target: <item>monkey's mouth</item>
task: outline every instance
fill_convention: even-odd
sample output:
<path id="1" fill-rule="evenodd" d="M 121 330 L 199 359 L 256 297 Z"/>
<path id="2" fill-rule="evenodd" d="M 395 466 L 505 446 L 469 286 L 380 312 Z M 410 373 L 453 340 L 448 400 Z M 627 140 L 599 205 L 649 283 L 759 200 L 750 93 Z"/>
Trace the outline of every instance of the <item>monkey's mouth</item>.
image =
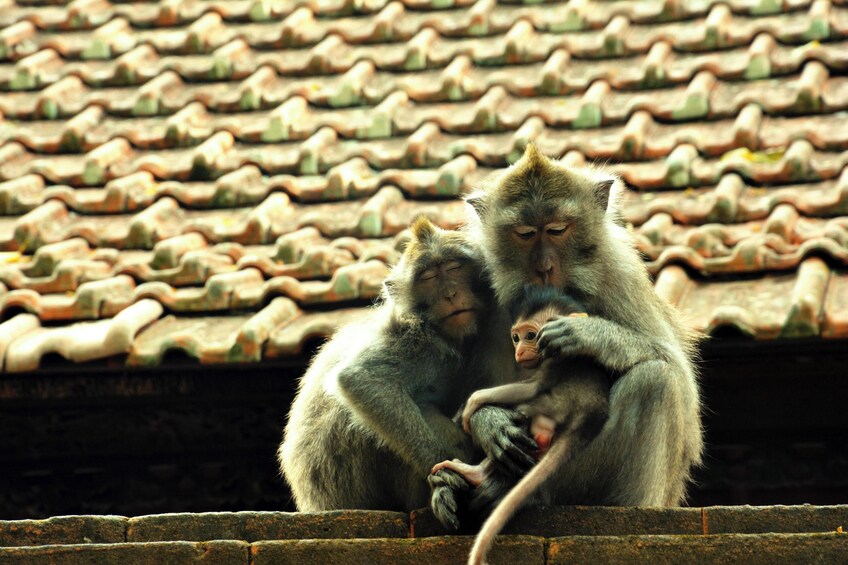
<path id="1" fill-rule="evenodd" d="M 542 361 L 540 357 L 534 357 L 534 358 L 523 360 L 518 362 L 519 366 L 524 369 L 535 369 L 540 365 Z"/>
<path id="2" fill-rule="evenodd" d="M 447 315 L 444 319 L 449 320 L 447 319 L 452 319 L 464 316 L 464 314 L 473 315 L 474 309 L 459 309 Z"/>

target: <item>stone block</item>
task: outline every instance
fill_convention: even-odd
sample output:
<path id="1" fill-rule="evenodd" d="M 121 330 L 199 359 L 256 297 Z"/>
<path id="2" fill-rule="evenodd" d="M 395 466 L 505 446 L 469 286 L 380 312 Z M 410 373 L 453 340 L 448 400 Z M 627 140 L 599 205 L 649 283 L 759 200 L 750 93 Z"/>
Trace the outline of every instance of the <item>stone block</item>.
<path id="1" fill-rule="evenodd" d="M 125 533 L 127 518 L 119 516 L 62 516 L 41 520 L 22 520 L 0 521 L 0 547 L 9 546 L 31 546 L 55 544 L 116 543 L 125 541 Z"/>
<path id="2" fill-rule="evenodd" d="M 365 511 L 350 510 L 310 513 L 270 512 L 228 512 L 164 514 L 130 518 L 127 531 L 127 541 L 136 542 L 181 540 L 192 541 L 231 539 L 244 541 L 335 538 L 396 538 L 409 536 L 409 518 L 407 514 L 387 511 Z"/>
<path id="3" fill-rule="evenodd" d="M 336 563 L 348 565 L 418 565 L 425 563 L 465 563 L 473 542 L 473 536 L 451 536 L 418 539 L 328 540 L 273 541 L 251 544 L 251 565 L 298 565 Z M 507 536 L 498 538 L 488 558 L 492 565 L 504 564 L 543 565 L 545 556 L 545 539 L 526 536 Z"/>
<path id="4" fill-rule="evenodd" d="M 796 533 L 835 532 L 839 526 L 848 531 L 848 505 L 823 506 L 799 505 L 797 506 L 768 506 L 764 507 L 746 506 L 721 506 L 704 508 L 706 533 L 710 534 L 733 533 Z"/>
<path id="5" fill-rule="evenodd" d="M 579 535 L 611 535 L 662 534 L 702 534 L 703 530 L 701 510 L 697 508 L 648 508 L 575 506 L 576 507 L 553 507 L 528 509 L 518 514 L 509 522 L 504 530 L 504 534 L 518 534 L 548 537 L 555 537 Z"/>
<path id="6" fill-rule="evenodd" d="M 772 565 L 776 563 L 845 563 L 848 552 L 848 535 L 836 533 L 826 534 L 733 534 L 702 536 L 681 535 L 677 536 L 577 536 L 550 540 L 547 556 L 547 565 L 581 563 L 614 563 L 618 565 L 645 564 L 658 565 L 688 563 L 696 563 L 700 565 L 724 565 L 728 563 L 743 563 L 747 565 Z"/>
<path id="7" fill-rule="evenodd" d="M 0 565 L 42 565 L 46 563 L 53 565 L 185 565 L 189 564 L 208 565 L 249 565 L 249 544 L 235 541 L 212 541 L 210 542 L 177 542 L 59 545 L 7 548 L 0 549 Z"/>

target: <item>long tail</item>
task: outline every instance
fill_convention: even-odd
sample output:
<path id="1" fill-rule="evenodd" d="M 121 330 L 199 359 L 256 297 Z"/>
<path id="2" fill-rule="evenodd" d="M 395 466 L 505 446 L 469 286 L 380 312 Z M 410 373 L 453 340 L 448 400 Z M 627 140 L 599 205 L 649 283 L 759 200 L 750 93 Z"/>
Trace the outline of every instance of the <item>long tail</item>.
<path id="1" fill-rule="evenodd" d="M 468 559 L 468 565 L 482 565 L 488 552 L 493 544 L 495 538 L 522 503 L 536 491 L 561 465 L 565 459 L 573 443 L 567 435 L 564 434 L 555 440 L 548 452 L 508 493 L 484 523 L 476 538 Z"/>

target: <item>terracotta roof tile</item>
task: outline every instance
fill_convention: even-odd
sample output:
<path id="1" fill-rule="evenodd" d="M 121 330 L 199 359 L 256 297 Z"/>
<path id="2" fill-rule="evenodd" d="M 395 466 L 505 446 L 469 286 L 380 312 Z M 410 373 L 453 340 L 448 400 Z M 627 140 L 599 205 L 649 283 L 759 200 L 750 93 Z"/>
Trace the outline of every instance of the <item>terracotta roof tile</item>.
<path id="1" fill-rule="evenodd" d="M 202 0 L 132 4 L 102 0 L 76 0 L 68 5 L 3 4 L 0 13 L 0 257 L 0 354 L 6 370 L 32 370 L 50 352 L 76 361 L 118 355 L 129 365 L 159 364 L 172 349 L 207 364 L 299 355 L 307 340 L 325 335 L 342 322 L 362 315 L 406 238 L 409 221 L 422 213 L 444 227 L 458 227 L 466 216 L 458 197 L 474 188 L 493 170 L 514 161 L 531 141 L 569 165 L 605 161 L 631 184 L 624 212 L 658 287 L 709 333 L 727 324 L 760 339 L 802 336 L 846 337 L 844 268 L 848 263 L 846 175 L 848 90 L 848 9 L 828 1 L 584 2 L 525 3 L 489 0 L 318 1 Z M 97 349 L 90 340 L 110 331 L 134 336 Z"/>
<path id="2" fill-rule="evenodd" d="M 695 328 L 706 333 L 712 333 L 721 327 L 728 326 L 757 339 L 768 339 L 813 336 L 820 334 L 822 307 L 831 272 L 825 263 L 817 258 L 810 258 L 803 262 L 795 274 L 770 274 L 758 279 L 706 283 L 690 279 L 684 270 L 678 267 L 671 267 L 662 271 L 656 284 L 664 295 L 678 305 Z"/>

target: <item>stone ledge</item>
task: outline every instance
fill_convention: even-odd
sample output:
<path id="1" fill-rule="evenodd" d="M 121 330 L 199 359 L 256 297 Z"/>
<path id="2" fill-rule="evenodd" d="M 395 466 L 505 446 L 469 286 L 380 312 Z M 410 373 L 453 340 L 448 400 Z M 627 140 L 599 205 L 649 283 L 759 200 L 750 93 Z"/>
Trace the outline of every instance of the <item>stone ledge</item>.
<path id="1" fill-rule="evenodd" d="M 100 543 L 117 543 L 125 541 L 127 518 L 119 516 L 62 516 L 41 520 L 26 520 L 0 521 L 0 547 L 67 544 Z"/>
<path id="2" fill-rule="evenodd" d="M 47 545 L 36 547 L 17 547 L 0 549 L 0 565 L 10 564 L 19 565 L 42 565 L 46 563 L 53 565 L 86 565 L 94 563 L 98 565 L 175 565 L 190 564 L 213 565 L 247 565 L 249 561 L 249 544 L 237 541 L 211 541 L 209 542 L 165 542 L 143 543 L 90 544 L 72 545 Z"/>
<path id="3" fill-rule="evenodd" d="M 505 528 L 503 533 L 547 537 L 590 535 L 654 535 L 663 534 L 686 535 L 732 533 L 805 533 L 834 531 L 840 526 L 848 530 L 848 505 L 823 506 L 799 505 L 795 506 L 720 506 L 700 508 L 651 508 L 578 506 L 528 509 L 516 515 Z M 440 536 L 450 534 L 437 522 L 429 508 L 413 511 L 411 518 L 413 537 Z M 460 533 L 474 533 L 463 529 Z"/>
<path id="4" fill-rule="evenodd" d="M 703 509 L 705 517 L 704 526 L 706 534 L 737 533 L 799 533 L 832 532 L 841 527 L 848 530 L 848 505 L 824 506 L 801 505 L 793 506 L 778 506 L 761 507 L 747 506 L 731 506 L 709 507 Z"/>
<path id="5" fill-rule="evenodd" d="M 340 511 L 315 513 L 261 512 L 230 512 L 165 514 L 129 518 L 117 516 L 69 516 L 38 520 L 0 521 L 0 547 L 98 543 L 232 540 L 250 542 L 282 540 L 374 538 L 427 538 L 449 534 L 436 521 L 429 510 L 421 509 L 410 514 L 380 511 Z M 505 534 L 558 538 L 564 536 L 685 535 L 780 533 L 835 532 L 840 526 L 848 530 L 848 505 L 832 506 L 803 506 L 675 508 L 580 507 L 537 508 L 520 513 L 505 529 Z M 469 524 L 456 534 L 469 535 L 475 532 L 473 525 Z"/>
<path id="6" fill-rule="evenodd" d="M 848 558 L 848 535 L 841 533 L 823 533 L 819 534 L 727 534 L 696 536 L 578 536 L 549 540 L 546 565 L 555 565 L 577 563 L 615 563 L 619 565 L 643 564 L 649 561 L 652 565 L 659 565 L 683 563 L 697 563 L 701 565 L 724 565 L 728 563 L 744 563 L 748 565 L 772 565 L 776 563 L 845 563 Z"/>
<path id="7" fill-rule="evenodd" d="M 323 565 L 327 563 L 341 563 L 355 565 L 418 565 L 422 563 L 464 563 L 473 541 L 473 536 L 445 536 L 416 539 L 326 539 L 263 541 L 250 544 L 233 540 L 202 542 L 158 542 L 30 546 L 24 547 L 0 548 L 0 565 L 40 565 L 45 562 L 57 565 L 125 565 L 164 565 L 194 563 L 206 565 Z M 625 565 L 649 562 L 653 565 L 684 563 L 712 564 L 741 563 L 748 565 L 770 565 L 774 563 L 845 563 L 848 552 L 848 534 L 840 533 L 802 534 L 744 534 L 609 536 L 576 536 L 548 539 L 532 536 L 499 536 L 489 557 L 492 564 L 555 565 L 570 563 L 613 563 Z"/>
<path id="8" fill-rule="evenodd" d="M 126 541 L 137 542 L 181 540 L 190 541 L 219 540 L 241 540 L 250 542 L 264 540 L 321 539 L 376 538 L 405 538 L 410 536 L 409 515 L 405 513 L 382 511 L 364 511 L 351 510 L 313 513 L 267 512 L 242 512 L 188 513 L 153 515 L 129 519 Z"/>

